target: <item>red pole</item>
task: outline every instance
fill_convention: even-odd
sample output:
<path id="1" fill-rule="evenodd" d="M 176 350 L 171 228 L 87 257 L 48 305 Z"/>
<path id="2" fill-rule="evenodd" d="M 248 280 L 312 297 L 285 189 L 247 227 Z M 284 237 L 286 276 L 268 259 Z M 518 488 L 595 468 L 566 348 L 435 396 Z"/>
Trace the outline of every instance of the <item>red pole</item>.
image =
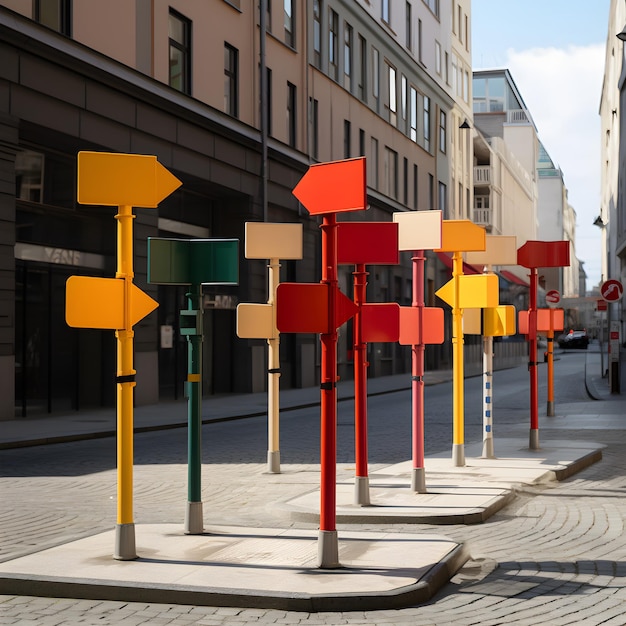
<path id="1" fill-rule="evenodd" d="M 417 307 L 420 343 L 412 346 L 412 457 L 413 461 L 412 482 L 412 490 L 419 493 L 426 493 L 425 478 L 424 443 L 424 358 L 425 346 L 423 342 L 424 277 L 424 266 L 425 258 L 423 249 L 415 252 L 412 258 L 413 281 L 412 306 Z"/>
<path id="2" fill-rule="evenodd" d="M 529 361 L 528 365 L 530 378 L 530 426 L 529 449 L 539 449 L 538 402 L 538 387 L 537 346 L 537 302 L 538 276 L 536 268 L 530 268 L 530 292 L 529 315 Z"/>
<path id="3" fill-rule="evenodd" d="M 366 303 L 367 272 L 364 264 L 357 264 L 353 273 L 354 281 L 354 302 L 359 308 L 353 319 L 354 365 L 355 407 L 355 450 L 356 472 L 355 505 L 369 505 L 368 472 L 367 408 L 367 369 L 368 365 L 366 351 L 367 344 L 363 341 L 361 305 Z"/>
<path id="4" fill-rule="evenodd" d="M 318 548 L 318 560 L 321 567 L 339 567 L 336 527 L 336 404 L 337 359 L 336 296 L 338 289 L 337 269 L 336 220 L 335 214 L 323 215 L 322 232 L 322 283 L 328 285 L 329 296 L 327 333 L 321 334 L 321 381 L 320 416 L 321 420 L 320 459 L 320 542 Z"/>

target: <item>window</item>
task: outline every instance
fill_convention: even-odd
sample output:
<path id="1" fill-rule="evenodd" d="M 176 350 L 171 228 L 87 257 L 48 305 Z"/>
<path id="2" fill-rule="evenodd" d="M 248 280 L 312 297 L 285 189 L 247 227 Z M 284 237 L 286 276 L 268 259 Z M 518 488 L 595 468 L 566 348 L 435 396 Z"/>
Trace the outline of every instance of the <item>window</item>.
<path id="1" fill-rule="evenodd" d="M 352 48 L 353 50 L 353 29 L 347 22 L 344 25 L 344 86 L 348 91 L 352 91 L 352 77 L 353 55 Z"/>
<path id="2" fill-rule="evenodd" d="M 431 124 L 430 111 L 430 99 L 428 96 L 424 96 L 423 109 L 424 136 L 424 148 L 428 151 L 430 151 L 430 144 L 431 132 L 430 128 Z"/>
<path id="3" fill-rule="evenodd" d="M 418 167 L 415 163 L 413 166 L 413 207 L 416 211 L 418 208 Z"/>
<path id="4" fill-rule="evenodd" d="M 405 157 L 403 160 L 403 202 L 405 206 L 408 206 L 408 176 L 409 178 L 408 171 L 408 159 Z"/>
<path id="5" fill-rule="evenodd" d="M 321 29 L 321 0 L 314 0 L 313 5 L 313 38 L 314 60 L 314 65 L 319 69 L 321 69 L 321 44 L 322 40 Z"/>
<path id="6" fill-rule="evenodd" d="M 267 95 L 266 100 L 267 107 L 266 112 L 266 127 L 268 135 L 271 135 L 272 131 L 272 70 L 266 67 L 266 91 Z"/>
<path id="7" fill-rule="evenodd" d="M 295 9 L 293 0 L 284 0 L 284 23 L 285 43 L 292 48 L 295 48 L 295 15 L 294 13 Z"/>
<path id="8" fill-rule="evenodd" d="M 375 103 L 375 108 L 376 112 L 380 112 L 380 77 L 379 54 L 378 50 L 376 48 L 372 48 L 372 83 L 373 95 Z"/>
<path id="9" fill-rule="evenodd" d="M 16 181 L 16 198 L 26 201 L 37 203 L 43 203 L 43 193 L 44 155 L 40 153 L 28 150 L 17 152 L 15 163 Z"/>
<path id="10" fill-rule="evenodd" d="M 288 82 L 287 85 L 287 116 L 288 138 L 288 142 L 291 147 L 296 147 L 297 137 L 297 91 L 296 86 Z"/>
<path id="11" fill-rule="evenodd" d="M 446 184 L 440 181 L 438 185 L 438 189 L 439 193 L 438 196 L 439 210 L 441 210 L 444 217 L 444 219 L 449 219 L 449 213 L 447 205 L 447 188 Z"/>
<path id="12" fill-rule="evenodd" d="M 35 0 L 35 20 L 39 23 L 60 33 L 66 36 L 71 36 L 71 0 Z"/>
<path id="13" fill-rule="evenodd" d="M 368 162 L 370 169 L 368 174 L 368 178 L 371 182 L 371 184 L 374 189 L 378 189 L 379 184 L 378 165 L 378 140 L 371 136 L 370 159 Z"/>
<path id="14" fill-rule="evenodd" d="M 270 33 L 272 32 L 272 28 L 271 26 L 272 22 L 271 1 L 272 0 L 267 0 L 266 5 L 266 31 Z"/>
<path id="15" fill-rule="evenodd" d="M 338 14 L 333 10 L 329 8 L 329 74 L 332 79 L 338 80 Z"/>
<path id="16" fill-rule="evenodd" d="M 437 74 L 441 76 L 442 74 L 442 52 L 440 43 L 437 40 L 435 43 L 435 69 Z"/>
<path id="17" fill-rule="evenodd" d="M 438 17 L 439 17 L 439 0 L 423 0 L 424 4 L 426 4 L 434 15 Z"/>
<path id="18" fill-rule="evenodd" d="M 389 96 L 388 102 L 389 114 L 389 122 L 396 127 L 397 121 L 397 84 L 396 69 L 387 63 L 388 84 Z"/>
<path id="19" fill-rule="evenodd" d="M 441 152 L 446 153 L 447 149 L 447 145 L 446 114 L 445 112 L 440 110 L 439 115 L 439 148 Z"/>
<path id="20" fill-rule="evenodd" d="M 359 97 L 363 102 L 367 102 L 367 42 L 360 34 L 359 36 L 360 64 L 360 72 L 358 89 L 359 91 Z"/>
<path id="21" fill-rule="evenodd" d="M 393 150 L 385 146 L 384 161 L 384 181 L 385 185 L 384 190 L 385 194 L 393 198 L 397 198 L 398 192 L 398 154 Z"/>
<path id="22" fill-rule="evenodd" d="M 429 174 L 429 184 L 428 188 L 429 200 L 429 205 L 428 205 L 431 210 L 435 208 L 434 203 L 434 178 L 432 174 Z"/>
<path id="23" fill-rule="evenodd" d="M 318 100 L 310 98 L 311 113 L 312 135 L 312 156 L 315 160 L 319 160 L 319 104 Z"/>
<path id="24" fill-rule="evenodd" d="M 413 41 L 412 18 L 412 6 L 410 2 L 406 2 L 406 46 L 409 51 L 413 51 Z"/>
<path id="25" fill-rule="evenodd" d="M 173 10 L 170 10 L 169 19 L 169 85 L 173 88 L 187 94 L 191 94 L 191 22 Z"/>
<path id="26" fill-rule="evenodd" d="M 417 95 L 417 91 L 412 85 L 410 88 L 409 121 L 410 127 L 409 135 L 411 140 L 417 143 L 417 102 L 418 100 Z"/>
<path id="27" fill-rule="evenodd" d="M 402 132 L 406 134 L 407 120 L 407 116 L 408 94 L 407 90 L 408 88 L 408 84 L 406 76 L 401 75 L 401 108 L 402 128 Z"/>
<path id="28" fill-rule="evenodd" d="M 417 44 L 418 48 L 418 61 L 423 64 L 423 57 L 422 34 L 422 20 L 418 18 L 418 40 Z"/>
<path id="29" fill-rule="evenodd" d="M 344 158 L 347 159 L 351 157 L 351 122 L 348 120 L 344 120 Z"/>
<path id="30" fill-rule="evenodd" d="M 390 23 L 390 0 L 382 0 L 382 10 L 381 14 L 382 20 L 388 24 Z"/>
<path id="31" fill-rule="evenodd" d="M 238 50 L 225 42 L 224 49 L 224 111 L 234 117 L 238 117 Z"/>
<path id="32" fill-rule="evenodd" d="M 359 131 L 359 156 L 366 156 L 365 153 L 365 132 L 362 128 Z"/>

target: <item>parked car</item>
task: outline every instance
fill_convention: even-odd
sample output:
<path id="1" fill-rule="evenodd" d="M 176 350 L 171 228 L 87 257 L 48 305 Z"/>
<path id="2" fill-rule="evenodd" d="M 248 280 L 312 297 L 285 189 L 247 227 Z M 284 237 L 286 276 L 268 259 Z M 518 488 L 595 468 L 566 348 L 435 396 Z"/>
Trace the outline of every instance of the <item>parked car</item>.
<path id="1" fill-rule="evenodd" d="M 558 339 L 559 346 L 563 349 L 587 349 L 589 342 L 588 336 L 585 330 L 570 330 L 569 333 L 561 335 Z"/>

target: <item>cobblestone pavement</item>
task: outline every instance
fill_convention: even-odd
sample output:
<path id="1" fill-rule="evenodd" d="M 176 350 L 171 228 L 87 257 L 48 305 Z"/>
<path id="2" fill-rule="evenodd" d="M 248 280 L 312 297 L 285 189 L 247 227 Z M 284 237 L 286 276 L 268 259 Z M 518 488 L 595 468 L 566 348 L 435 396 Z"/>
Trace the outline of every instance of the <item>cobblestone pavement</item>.
<path id="1" fill-rule="evenodd" d="M 285 611 L 6 596 L 0 596 L 0 624 L 43 624 L 47 626 L 77 624 L 130 625 L 315 624 L 474 625 L 626 625 L 626 535 L 623 530 L 626 513 L 626 410 L 622 410 L 625 428 L 602 429 L 601 419 L 578 430 L 552 430 L 543 423 L 542 437 L 567 438 L 607 444 L 601 461 L 562 483 L 551 482 L 523 488 L 514 502 L 481 525 L 436 527 L 416 524 L 394 525 L 393 531 L 441 534 L 468 545 L 473 558 L 430 603 L 405 609 L 366 612 L 302 613 Z M 62 444 L 40 448 L 39 463 L 50 462 L 48 477 L 36 469 L 11 477 L 10 453 L 3 454 L 3 463 L 9 460 L 0 483 L 4 502 L 19 502 L 19 507 L 5 506 L 0 511 L 0 559 L 39 550 L 46 545 L 76 538 L 78 528 L 86 535 L 109 529 L 115 516 L 116 479 L 114 467 L 90 463 L 99 447 L 112 447 L 114 459 L 114 440 L 102 440 L 76 445 Z M 280 477 L 265 474 L 265 464 L 250 462 L 233 463 L 225 461 L 204 467 L 203 481 L 206 524 L 285 525 L 285 518 L 270 504 L 293 497 L 318 485 L 318 466 L 314 463 L 284 463 Z M 168 522 L 185 516 L 180 494 L 186 491 L 185 433 L 173 431 L 168 435 L 169 446 L 149 463 L 152 434 L 138 438 L 135 476 L 136 524 Z M 597 414 L 604 401 L 559 406 L 559 413 Z M 338 469 L 338 480 L 354 475 L 352 466 L 342 462 Z M 263 421 L 250 420 L 249 428 L 257 429 L 262 440 Z M 518 434 L 525 431 L 513 424 L 497 431 L 509 430 Z M 350 526 L 356 530 L 381 530 L 380 526 Z M 20 510 L 32 511 L 28 520 Z M 205 503 L 219 502 L 219 509 Z M 372 474 L 382 465 L 372 465 Z M 45 497 L 45 506 L 37 504 Z"/>

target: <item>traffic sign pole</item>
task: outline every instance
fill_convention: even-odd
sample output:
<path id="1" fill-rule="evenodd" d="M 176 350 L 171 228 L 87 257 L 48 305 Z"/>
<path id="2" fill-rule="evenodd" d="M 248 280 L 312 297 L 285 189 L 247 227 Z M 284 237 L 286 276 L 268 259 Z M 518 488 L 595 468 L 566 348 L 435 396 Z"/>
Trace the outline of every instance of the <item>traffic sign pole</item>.
<path id="1" fill-rule="evenodd" d="M 554 345 L 554 331 L 551 327 L 547 334 L 547 376 L 548 380 L 547 395 L 547 407 L 546 412 L 548 417 L 555 416 L 554 395 L 554 357 L 553 353 Z"/>
<path id="2" fill-rule="evenodd" d="M 279 333 L 276 332 L 274 336 L 267 339 L 268 348 L 268 442 L 267 464 L 269 473 L 280 473 L 279 424 L 279 398 L 280 376 L 279 346 L 280 342 Z M 272 306 L 272 321 L 273 329 L 276 329 L 276 308 L 275 304 L 276 290 L 279 282 L 280 270 L 280 264 L 278 258 L 271 258 L 268 267 L 269 279 L 267 303 Z"/>
<path id="3" fill-rule="evenodd" d="M 412 306 L 418 309 L 418 331 L 420 339 L 419 343 L 411 345 L 412 359 L 412 461 L 411 490 L 417 493 L 426 493 L 425 466 L 425 451 L 424 440 L 425 436 L 424 417 L 424 358 L 425 350 L 423 321 L 424 303 L 424 275 L 425 255 L 423 250 L 418 250 L 413 253 L 412 262 Z"/>
<path id="4" fill-rule="evenodd" d="M 528 365 L 530 380 L 530 421 L 529 448 L 535 450 L 539 449 L 538 402 L 538 391 L 537 342 L 537 304 L 538 274 L 536 266 L 530 269 L 530 288 L 528 326 L 529 324 L 529 360 Z"/>
<path id="5" fill-rule="evenodd" d="M 124 280 L 124 328 L 116 330 L 117 348 L 117 474 L 118 481 L 117 506 L 117 519 L 114 558 L 118 560 L 131 560 L 137 558 L 133 514 L 133 391 L 136 384 L 135 379 L 136 371 L 133 366 L 134 333 L 131 322 L 131 294 L 133 275 L 133 251 L 132 206 L 121 204 L 115 217 L 117 221 L 117 267 L 116 278 Z"/>
<path id="6" fill-rule="evenodd" d="M 353 283 L 354 303 L 360 308 L 353 319 L 355 410 L 355 505 L 366 506 L 370 505 L 368 466 L 367 408 L 367 359 L 366 350 L 367 344 L 363 341 L 362 322 L 362 307 L 366 300 L 367 273 L 365 269 L 365 264 L 357 264 L 353 273 Z"/>
<path id="7" fill-rule="evenodd" d="M 328 285 L 328 321 L 327 332 L 321 334 L 321 397 L 320 401 L 321 417 L 320 470 L 320 525 L 318 545 L 318 563 L 321 568 L 336 568 L 340 566 L 338 554 L 338 537 L 336 527 L 336 406 L 337 359 L 336 296 L 338 290 L 336 233 L 337 225 L 335 213 L 323 215 L 322 232 L 322 284 Z"/>
<path id="8" fill-rule="evenodd" d="M 459 278 L 463 273 L 463 260 L 461 251 L 454 251 L 453 256 L 453 263 L 452 276 L 454 281 L 455 301 L 452 311 L 453 376 L 453 443 L 452 458 L 454 466 L 461 467 L 465 465 L 464 444 L 464 363 L 463 346 L 464 342 L 462 324 L 462 310 L 459 306 L 460 298 L 460 282 Z"/>

